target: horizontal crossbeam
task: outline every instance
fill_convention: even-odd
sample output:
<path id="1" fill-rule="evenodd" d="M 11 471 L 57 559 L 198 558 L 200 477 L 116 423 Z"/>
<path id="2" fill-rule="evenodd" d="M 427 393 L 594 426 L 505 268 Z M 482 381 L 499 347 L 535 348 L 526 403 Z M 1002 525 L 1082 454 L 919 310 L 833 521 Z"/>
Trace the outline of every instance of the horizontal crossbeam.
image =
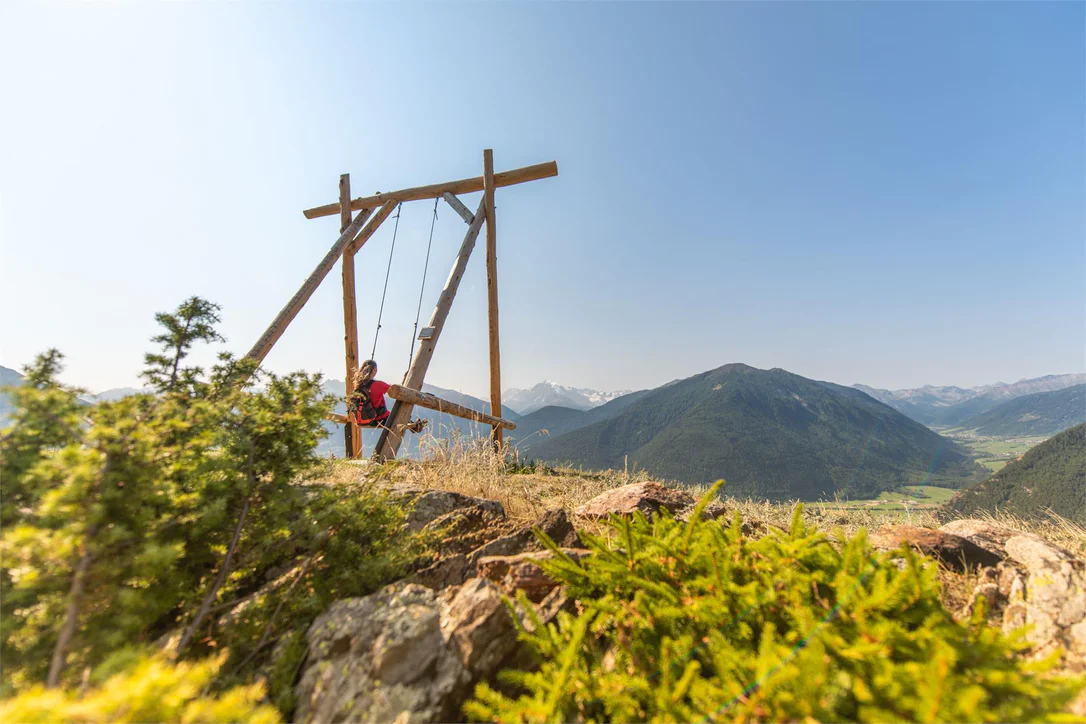
<path id="1" fill-rule="evenodd" d="M 447 192 L 453 194 L 463 194 L 482 191 L 484 186 L 483 176 L 377 194 L 372 196 L 353 199 L 350 204 L 351 210 L 373 209 L 392 201 L 401 202 L 441 197 Z M 503 187 L 556 176 L 559 172 L 555 161 L 544 163 L 494 174 L 494 187 Z M 305 217 L 310 219 L 327 216 L 340 214 L 339 202 L 303 210 Z"/>
<path id="2" fill-rule="evenodd" d="M 399 385 L 392 385 L 387 392 L 388 396 L 405 403 L 426 408 L 464 418 L 488 425 L 513 430 L 517 427 L 514 422 L 499 417 L 495 417 L 440 398 L 434 395 Z"/>

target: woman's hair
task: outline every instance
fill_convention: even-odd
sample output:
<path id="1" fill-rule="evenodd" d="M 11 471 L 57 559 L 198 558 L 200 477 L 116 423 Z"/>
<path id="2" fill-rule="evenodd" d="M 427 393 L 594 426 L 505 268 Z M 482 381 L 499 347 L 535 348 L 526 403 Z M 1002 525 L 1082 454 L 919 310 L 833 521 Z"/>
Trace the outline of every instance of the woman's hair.
<path id="1" fill-rule="evenodd" d="M 366 360 L 359 368 L 353 380 L 353 387 L 357 388 L 361 384 L 373 378 L 377 370 L 377 363 L 373 360 Z"/>

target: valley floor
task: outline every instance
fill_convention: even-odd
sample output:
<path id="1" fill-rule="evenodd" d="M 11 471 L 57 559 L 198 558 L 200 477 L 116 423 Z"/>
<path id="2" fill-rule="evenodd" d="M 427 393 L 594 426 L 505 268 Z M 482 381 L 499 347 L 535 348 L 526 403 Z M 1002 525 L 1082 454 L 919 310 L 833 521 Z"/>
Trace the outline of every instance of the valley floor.
<path id="1" fill-rule="evenodd" d="M 938 430 L 939 433 L 956 441 L 968 448 L 974 455 L 977 461 L 991 472 L 997 472 L 1010 462 L 1017 459 L 1028 450 L 1046 440 L 1046 436 L 1000 437 L 978 435 L 975 431 L 958 428 Z"/>

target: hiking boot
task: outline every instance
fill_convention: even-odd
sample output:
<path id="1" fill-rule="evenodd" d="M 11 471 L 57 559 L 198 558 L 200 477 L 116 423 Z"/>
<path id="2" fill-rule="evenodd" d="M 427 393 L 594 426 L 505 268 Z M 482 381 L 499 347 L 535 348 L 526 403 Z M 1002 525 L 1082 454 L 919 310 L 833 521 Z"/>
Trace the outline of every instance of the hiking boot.
<path id="1" fill-rule="evenodd" d="M 416 433 L 421 433 L 428 423 L 428 420 L 421 418 L 404 425 L 404 430 Z"/>

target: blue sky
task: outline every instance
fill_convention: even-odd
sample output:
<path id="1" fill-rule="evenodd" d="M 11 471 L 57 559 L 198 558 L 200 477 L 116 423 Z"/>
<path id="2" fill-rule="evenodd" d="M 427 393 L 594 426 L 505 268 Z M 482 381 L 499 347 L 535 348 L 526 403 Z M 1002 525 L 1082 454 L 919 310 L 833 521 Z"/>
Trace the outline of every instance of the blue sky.
<path id="1" fill-rule="evenodd" d="M 136 384 L 154 315 L 194 293 L 222 304 L 227 349 L 243 355 L 339 234 L 336 217 L 305 221 L 300 209 L 336 200 L 339 173 L 350 172 L 355 195 L 478 175 L 484 148 L 493 147 L 498 170 L 556 159 L 559 177 L 497 191 L 503 386 L 527 386 L 544 378 L 602 390 L 645 388 L 734 361 L 841 382 L 900 388 L 928 383 L 970 385 L 1086 369 L 1086 5 L 1079 3 L 470 4 L 246 3 L 61 4 L 10 2 L 0 7 L 0 64 L 5 110 L 0 116 L 0 364 L 16 368 L 50 345 L 68 354 L 68 380 L 95 390 Z M 404 207 L 378 353 L 384 377 L 396 380 L 406 367 L 432 205 L 418 201 Z M 431 367 L 430 382 L 481 395 L 487 388 L 485 267 L 478 247 Z M 266 360 L 273 370 L 307 369 L 342 379 L 342 311 L 337 267 Z M 370 349 L 392 230 L 388 223 L 358 255 L 362 353 Z M 425 323 L 463 236 L 464 222 L 442 205 L 422 310 Z"/>

